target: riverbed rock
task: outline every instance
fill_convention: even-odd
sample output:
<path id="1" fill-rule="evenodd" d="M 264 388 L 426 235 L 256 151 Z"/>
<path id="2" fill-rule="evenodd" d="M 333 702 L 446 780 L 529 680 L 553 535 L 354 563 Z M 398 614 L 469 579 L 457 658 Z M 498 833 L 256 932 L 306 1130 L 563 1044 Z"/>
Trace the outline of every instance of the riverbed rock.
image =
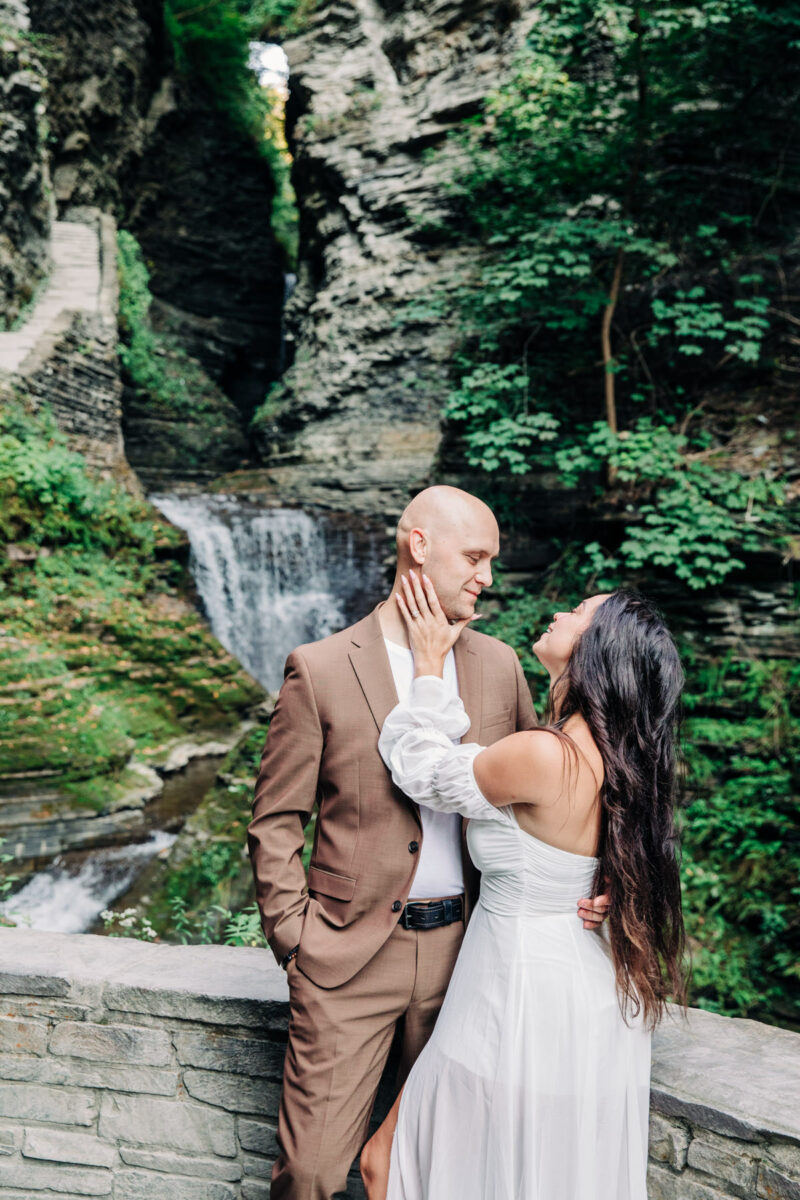
<path id="1" fill-rule="evenodd" d="M 4 850 L 14 856 L 13 872 L 18 876 L 25 876 L 33 870 L 37 860 L 47 860 L 72 849 L 83 849 L 127 842 L 143 835 L 146 829 L 144 803 L 139 792 L 118 800 L 112 809 L 100 813 L 88 805 L 82 805 L 58 790 L 42 788 L 22 795 L 0 797 L 0 835 L 5 841 Z"/>
<path id="2" fill-rule="evenodd" d="M 169 775 L 181 770 L 194 758 L 219 757 L 226 755 L 233 747 L 239 739 L 250 727 L 249 723 L 245 723 L 229 738 L 225 740 L 216 739 L 198 743 L 190 741 L 178 743 L 170 749 L 165 761 L 159 768 L 162 774 Z"/>

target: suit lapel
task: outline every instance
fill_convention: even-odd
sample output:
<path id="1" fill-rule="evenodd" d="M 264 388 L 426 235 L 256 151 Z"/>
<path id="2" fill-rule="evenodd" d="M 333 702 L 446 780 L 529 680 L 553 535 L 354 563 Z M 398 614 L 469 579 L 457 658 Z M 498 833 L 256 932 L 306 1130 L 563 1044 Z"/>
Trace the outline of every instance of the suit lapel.
<path id="1" fill-rule="evenodd" d="M 390 663 L 378 617 L 379 604 L 372 613 L 354 627 L 351 635 L 352 645 L 349 654 L 350 661 L 379 733 L 387 716 L 398 702 L 398 698 Z M 407 796 L 389 780 L 394 795 L 401 801 L 407 804 L 417 822 L 421 825 L 418 805 Z"/>
<path id="2" fill-rule="evenodd" d="M 464 630 L 455 645 L 454 651 L 459 693 L 471 722 L 469 729 L 462 739 L 462 742 L 479 742 L 482 722 L 482 661 L 473 644 L 468 630 Z"/>
<path id="3" fill-rule="evenodd" d="M 387 716 L 398 702 L 398 698 L 387 651 L 385 647 L 377 609 L 354 627 L 349 657 L 379 733 Z"/>

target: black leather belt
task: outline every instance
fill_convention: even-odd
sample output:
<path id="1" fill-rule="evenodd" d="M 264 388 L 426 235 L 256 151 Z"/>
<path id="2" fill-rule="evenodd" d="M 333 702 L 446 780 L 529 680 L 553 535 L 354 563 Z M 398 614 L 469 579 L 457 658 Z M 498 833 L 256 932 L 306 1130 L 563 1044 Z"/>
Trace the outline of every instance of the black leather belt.
<path id="1" fill-rule="evenodd" d="M 463 919 L 464 913 L 463 896 L 430 902 L 413 902 L 406 904 L 399 919 L 399 924 L 408 929 L 423 930 L 445 926 Z"/>

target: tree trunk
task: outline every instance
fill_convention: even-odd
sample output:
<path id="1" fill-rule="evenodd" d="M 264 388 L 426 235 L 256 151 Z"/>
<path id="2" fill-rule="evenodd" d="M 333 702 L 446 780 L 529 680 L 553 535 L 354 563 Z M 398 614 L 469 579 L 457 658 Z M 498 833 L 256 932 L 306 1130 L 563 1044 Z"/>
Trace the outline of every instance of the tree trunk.
<path id="1" fill-rule="evenodd" d="M 613 277 L 608 302 L 603 312 L 601 332 L 601 339 L 604 373 L 605 405 L 606 417 L 609 427 L 615 435 L 618 431 L 615 392 L 614 360 L 611 345 L 611 326 L 620 290 L 625 254 L 624 248 L 620 247 L 617 254 Z"/>

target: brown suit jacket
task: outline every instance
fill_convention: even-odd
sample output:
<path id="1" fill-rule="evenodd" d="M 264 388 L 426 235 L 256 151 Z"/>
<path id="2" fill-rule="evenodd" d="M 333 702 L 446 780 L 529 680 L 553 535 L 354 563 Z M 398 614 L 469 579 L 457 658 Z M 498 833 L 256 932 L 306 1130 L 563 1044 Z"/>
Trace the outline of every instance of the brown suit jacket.
<path id="1" fill-rule="evenodd" d="M 320 987 L 337 987 L 352 977 L 376 953 L 398 923 L 398 910 L 407 900 L 420 856 L 409 847 L 423 840 L 418 807 L 395 787 L 378 751 L 378 734 L 386 717 L 398 701 L 377 609 L 347 630 L 294 650 L 286 661 L 284 681 L 270 725 L 256 786 L 248 841 L 263 929 L 277 960 L 299 943 L 297 967 Z M 460 694 L 472 723 L 464 741 L 491 744 L 510 733 L 537 725 L 528 687 L 515 652 L 504 643 L 466 627 L 454 648 Z M 301 859 L 306 825 L 316 801 L 320 805 L 307 881 Z M 465 853 L 465 877 L 468 893 L 478 878 Z"/>

